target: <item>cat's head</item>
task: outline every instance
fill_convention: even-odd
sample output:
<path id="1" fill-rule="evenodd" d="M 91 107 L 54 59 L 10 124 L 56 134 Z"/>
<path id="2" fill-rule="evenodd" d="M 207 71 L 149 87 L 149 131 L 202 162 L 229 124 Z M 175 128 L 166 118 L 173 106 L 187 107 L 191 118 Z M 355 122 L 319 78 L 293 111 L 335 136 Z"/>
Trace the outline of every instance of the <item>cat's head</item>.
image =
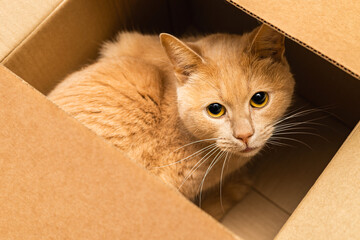
<path id="1" fill-rule="evenodd" d="M 250 33 L 242 35 L 216 34 L 201 38 L 192 42 L 184 42 L 168 34 L 160 34 L 161 42 L 173 66 L 177 81 L 178 112 L 188 131 L 200 139 L 214 139 L 218 147 L 223 150 L 247 157 L 255 155 L 266 143 L 272 134 L 276 123 L 283 115 L 291 102 L 294 86 L 294 80 L 284 55 L 284 36 L 263 24 Z"/>

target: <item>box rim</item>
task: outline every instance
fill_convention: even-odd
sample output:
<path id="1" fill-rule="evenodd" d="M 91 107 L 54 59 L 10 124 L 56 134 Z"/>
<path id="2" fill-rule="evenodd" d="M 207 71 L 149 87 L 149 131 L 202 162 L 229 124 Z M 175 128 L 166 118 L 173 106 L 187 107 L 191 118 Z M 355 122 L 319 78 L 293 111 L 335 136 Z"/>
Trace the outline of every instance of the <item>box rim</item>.
<path id="1" fill-rule="evenodd" d="M 233 5 L 242 11 L 253 17 L 259 21 L 267 25 L 281 33 L 290 39 L 297 43 L 316 54 L 324 59 L 337 67 L 347 73 L 359 80 L 360 80 L 360 75 L 346 67 L 345 66 L 334 59 L 330 57 L 304 42 L 293 36 L 287 33 L 278 27 L 263 18 L 244 7 L 232 0 L 225 0 L 229 3 Z"/>

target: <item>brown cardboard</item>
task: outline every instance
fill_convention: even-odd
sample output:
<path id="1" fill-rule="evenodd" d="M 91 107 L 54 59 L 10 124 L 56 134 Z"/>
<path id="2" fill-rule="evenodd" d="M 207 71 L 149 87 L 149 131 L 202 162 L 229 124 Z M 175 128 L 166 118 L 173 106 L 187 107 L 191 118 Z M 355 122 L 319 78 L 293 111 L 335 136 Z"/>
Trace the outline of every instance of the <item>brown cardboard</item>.
<path id="1" fill-rule="evenodd" d="M 0 190 L 0 239 L 7 239 L 175 239 L 205 239 L 238 239 L 227 230 L 188 201 L 176 191 L 171 189 L 139 166 L 129 160 L 121 153 L 54 105 L 38 92 L 0 64 Z"/>
<path id="2" fill-rule="evenodd" d="M 116 8 L 106 0 L 102 2 L 96 1 L 91 1 L 82 0 L 78 1 L 65 1 L 57 10 L 53 12 L 15 49 L 4 59 L 2 63 L 41 92 L 45 94 L 56 84 L 57 80 L 64 78 L 66 74 L 79 68 L 79 59 L 88 58 L 92 58 L 97 55 L 96 46 L 100 45 L 101 39 L 109 38 L 116 25 L 115 16 L 117 15 Z M 77 54 L 71 54 L 77 48 Z M 83 7 L 86 2 L 87 7 Z M 92 42 L 87 40 L 92 38 Z"/>
<path id="3" fill-rule="evenodd" d="M 104 40 L 110 40 L 119 28 L 128 29 L 148 29 L 152 26 L 155 26 L 163 31 L 169 30 L 169 24 L 166 6 L 166 0 L 162 0 L 151 3 L 139 0 L 134 1 L 94 0 L 78 0 L 76 1 L 66 1 L 62 4 L 53 12 L 15 49 L 2 61 L 4 65 L 44 94 L 48 93 L 56 84 L 68 74 L 78 69 L 81 65 L 88 64 L 97 56 L 99 47 Z M 150 17 L 148 12 L 149 6 L 154 12 L 154 17 Z M 138 25 L 139 22 L 144 24 L 141 28 Z"/>
<path id="4" fill-rule="evenodd" d="M 224 225 L 236 234 L 242 238 L 248 240 L 273 239 L 276 235 L 280 229 L 289 217 L 289 214 L 283 211 L 279 210 L 279 208 L 265 198 L 260 193 L 255 190 L 252 190 L 241 203 L 237 204 L 227 215 L 222 221 Z"/>
<path id="5" fill-rule="evenodd" d="M 273 1 L 267 0 L 260 3 L 256 1 L 246 0 L 227 0 L 260 20 L 269 24 L 290 38 L 298 42 L 354 76 L 359 79 L 360 77 L 360 63 L 358 60 L 360 57 L 359 45 L 360 33 L 357 29 L 360 24 L 360 1 L 341 2 L 321 0 L 312 2 L 302 1 L 293 1 L 289 0 Z"/>
<path id="6" fill-rule="evenodd" d="M 16 1 L 0 1 L 0 21 L 1 25 L 0 38 L 0 62 L 22 41 L 23 41 L 30 32 L 52 11 L 63 0 L 42 0 L 40 4 L 34 4 L 33 2 L 26 0 L 18 0 Z"/>
<path id="7" fill-rule="evenodd" d="M 119 235 L 121 239 L 141 239 L 145 236 L 151 239 L 225 239 L 234 237 L 175 192 L 129 161 L 120 153 L 55 107 L 36 91 L 17 79 L 6 70 L 2 70 L 0 84 L 0 114 L 10 118 L 0 118 L 0 160 L 3 156 L 20 161 L 4 162 L 5 170 L 11 174 L 0 177 L 0 184 L 4 184 L 8 197 L 0 196 L 0 225 L 0 237 L 16 233 L 19 239 L 23 236 L 55 235 L 59 238 L 92 238 L 112 239 Z M 146 32 L 175 31 L 183 32 L 189 27 L 203 27 L 206 32 L 224 28 L 228 32 L 250 30 L 256 21 L 232 6 L 225 7 L 220 0 L 162 1 L 90 0 L 67 0 L 52 12 L 2 63 L 42 93 L 46 93 L 63 77 L 95 58 L 101 42 L 111 39 L 119 29 L 134 27 Z M 359 81 L 299 46 L 291 43 L 286 51 L 298 61 L 291 60 L 298 86 L 297 93 L 305 98 L 303 104 L 319 106 L 336 103 L 336 107 L 330 111 L 337 116 L 328 116 L 319 122 L 329 128 L 316 127 L 314 132 L 319 133 L 331 143 L 315 138 L 301 140 L 310 141 L 314 150 L 296 145 L 291 149 L 280 149 L 262 158 L 255 170 L 258 180 L 248 197 L 238 204 L 223 222 L 244 239 L 272 239 L 325 167 L 359 118 L 359 112 L 354 111 L 354 104 L 359 103 Z M 312 204 L 320 209 L 319 202 L 311 201 L 307 204 L 307 198 L 313 196 L 311 191 L 304 201 L 306 208 L 297 209 L 278 237 L 294 239 L 293 235 L 301 237 L 302 227 L 308 232 L 313 225 L 303 225 Z M 332 198 L 340 214 L 339 229 L 352 228 L 347 217 L 353 209 L 347 207 L 360 202 L 357 197 L 348 205 L 340 206 L 336 199 L 343 200 L 339 194 L 331 194 Z M 268 17 L 265 10 L 255 17 L 264 21 L 282 19 L 280 30 L 294 27 L 275 12 Z M 286 34 L 323 57 L 328 56 L 328 49 L 316 50 L 303 39 L 300 31 L 298 36 Z M 322 200 L 332 186 L 320 179 L 317 192 Z M 327 213 L 325 208 L 313 214 L 315 219 L 332 218 L 333 212 Z M 319 234 L 337 221 L 335 217 L 330 223 L 321 222 Z M 337 164 L 330 173 L 336 179 Z M 355 141 L 351 150 L 360 153 Z M 330 60 L 345 65 L 346 61 L 335 59 Z M 244 5 L 239 7 L 254 16 Z M 345 182 L 354 181 L 349 175 Z M 126 192 L 126 199 L 122 198 L 121 192 Z M 35 164 L 30 158 L 40 159 Z M 183 13 L 174 13 L 182 8 Z M 90 189 L 86 182 L 94 186 Z M 143 226 L 139 227 L 138 218 Z M 292 10 L 301 11 L 301 7 Z"/>
<path id="8" fill-rule="evenodd" d="M 360 235 L 360 153 L 360 122 L 353 131 L 325 170 L 318 179 L 316 183 L 295 211 L 276 238 L 277 240 L 288 239 L 358 239 Z"/>

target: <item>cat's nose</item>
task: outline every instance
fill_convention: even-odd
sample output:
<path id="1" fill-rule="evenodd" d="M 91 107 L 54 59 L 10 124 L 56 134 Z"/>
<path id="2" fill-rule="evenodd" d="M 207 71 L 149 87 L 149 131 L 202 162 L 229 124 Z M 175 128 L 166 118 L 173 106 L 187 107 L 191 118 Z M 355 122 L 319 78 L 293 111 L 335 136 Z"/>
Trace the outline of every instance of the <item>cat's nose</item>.
<path id="1" fill-rule="evenodd" d="M 253 132 L 246 132 L 242 133 L 238 133 L 234 134 L 234 137 L 242 141 L 246 144 L 247 144 L 249 139 L 253 134 Z"/>

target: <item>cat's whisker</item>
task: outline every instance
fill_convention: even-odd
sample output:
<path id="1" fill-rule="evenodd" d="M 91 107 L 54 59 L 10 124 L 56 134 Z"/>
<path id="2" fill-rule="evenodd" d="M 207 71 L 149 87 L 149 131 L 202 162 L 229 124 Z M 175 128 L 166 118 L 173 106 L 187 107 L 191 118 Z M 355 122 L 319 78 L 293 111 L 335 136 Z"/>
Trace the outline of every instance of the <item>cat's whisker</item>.
<path id="1" fill-rule="evenodd" d="M 195 157 L 195 156 L 200 154 L 210 148 L 214 146 L 215 144 L 216 146 L 216 143 L 212 143 L 214 144 L 211 144 L 203 148 L 188 156 L 175 162 L 168 164 L 160 166 L 154 167 L 154 169 L 166 167 L 171 166 L 186 160 L 192 158 L 190 157 Z"/>
<path id="2" fill-rule="evenodd" d="M 297 114 L 298 115 L 306 115 L 310 113 L 319 112 L 326 112 L 327 114 L 327 111 L 324 111 L 331 108 L 318 108 L 320 107 L 316 108 L 311 108 L 300 111 L 298 111 L 302 109 L 306 107 L 304 106 L 299 108 L 294 110 L 295 111 L 290 112 L 284 116 L 286 117 Z"/>
<path id="3" fill-rule="evenodd" d="M 207 176 L 213 167 L 225 153 L 226 152 L 220 151 L 213 160 L 210 164 L 206 172 L 205 173 L 200 185 L 199 200 L 199 206 L 201 209 L 202 194 L 204 183 L 205 180 Z"/>
<path id="4" fill-rule="evenodd" d="M 281 146 L 292 147 L 292 145 L 287 144 L 279 142 L 272 140 L 270 140 L 266 143 L 268 144 L 277 146 Z"/>
<path id="5" fill-rule="evenodd" d="M 318 125 L 323 126 L 325 125 L 315 122 L 316 121 L 320 119 L 323 119 L 325 117 L 320 117 L 311 120 L 298 122 L 292 122 L 288 123 L 284 122 L 275 126 L 275 128 L 273 132 L 273 137 L 272 135 L 271 139 L 274 139 L 276 136 L 283 135 L 295 134 L 312 135 L 319 137 L 326 141 L 328 140 L 324 138 L 320 135 L 315 133 L 305 132 L 299 132 L 299 130 L 316 130 L 313 128 L 309 127 L 305 127 L 303 126 L 310 125 Z M 311 149 L 311 147 L 307 144 L 296 139 L 291 139 L 293 141 L 297 141 L 300 142 L 305 145 Z M 287 139 L 287 140 L 291 140 L 289 139 Z"/>
<path id="6" fill-rule="evenodd" d="M 276 132 L 273 134 L 274 136 L 281 135 L 297 134 L 306 134 L 315 136 L 322 137 L 319 135 L 314 133 L 306 132 L 292 131 L 294 129 L 289 130 L 291 131 L 283 131 Z"/>
<path id="7" fill-rule="evenodd" d="M 288 129 L 283 129 L 278 131 L 274 131 L 272 134 L 272 136 L 288 134 L 302 134 L 311 133 L 315 131 L 315 129 L 302 129 L 294 128 L 290 128 Z"/>
<path id="8" fill-rule="evenodd" d="M 295 113 L 299 112 L 301 109 L 301 111 L 306 108 L 306 106 L 302 106 L 296 109 L 292 109 L 294 110 L 289 111 L 286 113 L 285 113 L 283 117 L 286 117 Z"/>
<path id="9" fill-rule="evenodd" d="M 318 112 L 323 112 L 323 110 L 319 109 L 315 109 L 315 108 L 313 109 L 308 109 L 298 112 L 288 115 L 285 115 L 283 118 L 279 120 L 274 123 L 273 124 L 273 125 L 277 125 L 287 120 L 303 116 L 313 113 Z"/>
<path id="10" fill-rule="evenodd" d="M 291 120 L 297 117 L 309 114 L 315 112 L 320 112 L 324 110 L 314 109 L 310 109 L 302 111 L 290 115 L 281 120 L 276 123 L 275 128 L 273 132 L 273 137 L 272 135 L 271 139 L 275 139 L 277 136 L 295 134 L 307 135 L 311 135 L 316 136 L 326 141 L 329 141 L 321 135 L 311 132 L 304 131 L 304 132 L 298 130 L 315 130 L 315 128 L 309 127 L 306 126 L 309 125 L 325 126 L 325 125 L 315 121 L 317 121 L 325 118 L 328 116 L 323 116 L 312 119 L 307 121 L 295 122 L 286 122 L 286 120 L 291 119 Z M 311 147 L 307 144 L 299 140 L 291 138 L 292 139 L 283 137 L 282 139 L 294 141 L 301 143 L 305 145 L 311 149 Z M 280 139 L 279 136 L 278 139 Z"/>
<path id="11" fill-rule="evenodd" d="M 192 174 L 198 170 L 198 168 L 200 168 L 202 164 L 206 162 L 216 151 L 217 150 L 219 149 L 216 146 L 214 147 L 210 150 L 209 151 L 206 155 L 197 162 L 190 171 L 190 173 L 186 176 L 181 184 L 178 188 L 179 190 L 183 185 L 188 179 Z"/>
<path id="12" fill-rule="evenodd" d="M 225 161 L 224 159 L 223 165 L 221 170 L 220 179 L 220 194 L 219 192 L 220 196 L 220 203 L 222 211 L 225 212 L 223 207 L 222 194 L 222 190 L 223 178 L 224 170 L 228 157 L 229 152 L 226 152 Z"/>
<path id="13" fill-rule="evenodd" d="M 275 126 L 275 131 L 281 129 L 291 128 L 294 127 L 299 127 L 297 126 L 301 127 L 305 125 L 306 127 L 306 124 L 313 125 L 315 125 L 309 122 L 298 122 L 296 123 L 291 123 L 279 125 Z"/>
<path id="14" fill-rule="evenodd" d="M 215 157 L 214 158 L 209 165 L 207 169 L 199 186 L 199 207 L 201 208 L 202 191 L 203 183 L 207 175 L 210 170 L 208 169 L 211 169 L 214 162 L 216 162 L 217 157 L 218 157 L 221 152 L 220 148 L 219 151 Z"/>
<path id="15" fill-rule="evenodd" d="M 208 138 L 210 139 L 205 139 L 199 140 L 186 144 L 181 147 L 178 148 L 173 151 L 174 152 L 175 152 L 183 148 L 193 144 L 202 142 L 214 140 L 218 140 L 220 138 Z"/>
<path id="16" fill-rule="evenodd" d="M 318 137 L 328 142 L 328 140 L 322 136 L 318 134 L 314 133 L 306 132 L 297 132 L 291 131 L 293 132 L 289 131 L 286 131 L 282 132 L 278 132 L 275 134 L 274 135 L 274 136 L 283 135 L 295 134 L 306 135 L 310 135 Z"/>
<path id="17" fill-rule="evenodd" d="M 300 128 L 304 129 L 307 128 L 311 130 L 313 130 L 315 129 L 311 126 L 326 126 L 326 125 L 316 122 L 314 122 L 310 120 L 311 121 L 306 121 L 291 123 L 282 124 L 275 126 L 274 132 L 280 131 L 284 131 L 288 129 L 293 129 L 297 128 L 302 129 Z"/>
<path id="18" fill-rule="evenodd" d="M 295 126 L 288 126 L 290 127 L 276 128 L 275 129 L 273 132 L 273 133 L 282 132 L 286 131 L 290 129 L 291 130 L 312 130 L 312 131 L 316 129 L 312 127 L 305 127 L 299 126 L 301 127 Z"/>
<path id="19" fill-rule="evenodd" d="M 277 136 L 272 138 L 275 140 L 282 140 L 280 139 L 287 140 L 297 142 L 302 144 L 306 146 L 310 149 L 312 150 L 312 148 L 307 144 L 302 141 L 301 141 L 297 139 L 286 137 L 279 137 Z"/>
<path id="20" fill-rule="evenodd" d="M 316 112 L 323 112 L 324 110 L 320 108 L 308 108 L 308 106 L 302 106 L 289 112 L 284 115 L 284 117 L 286 117 L 296 114 L 306 114 Z"/>
<path id="21" fill-rule="evenodd" d="M 320 117 L 318 118 L 312 119 L 307 121 L 295 122 L 291 122 L 287 123 L 285 122 L 281 124 L 276 125 L 275 128 L 291 126 L 296 126 L 309 124 L 310 125 L 325 126 L 327 126 L 318 122 L 314 122 L 316 121 L 319 120 L 326 118 L 324 117 Z"/>
<path id="22" fill-rule="evenodd" d="M 308 108 L 308 106 L 302 106 L 298 108 L 291 111 L 290 111 L 283 116 L 283 117 L 287 117 L 294 114 L 301 113 L 305 112 L 305 114 L 308 114 L 308 112 L 322 112 L 329 113 L 326 111 L 332 108 L 331 106 L 326 106 L 319 108 L 321 107 L 313 108 Z M 306 109 L 307 108 L 309 109 Z M 303 109 L 305 110 L 302 110 Z"/>

